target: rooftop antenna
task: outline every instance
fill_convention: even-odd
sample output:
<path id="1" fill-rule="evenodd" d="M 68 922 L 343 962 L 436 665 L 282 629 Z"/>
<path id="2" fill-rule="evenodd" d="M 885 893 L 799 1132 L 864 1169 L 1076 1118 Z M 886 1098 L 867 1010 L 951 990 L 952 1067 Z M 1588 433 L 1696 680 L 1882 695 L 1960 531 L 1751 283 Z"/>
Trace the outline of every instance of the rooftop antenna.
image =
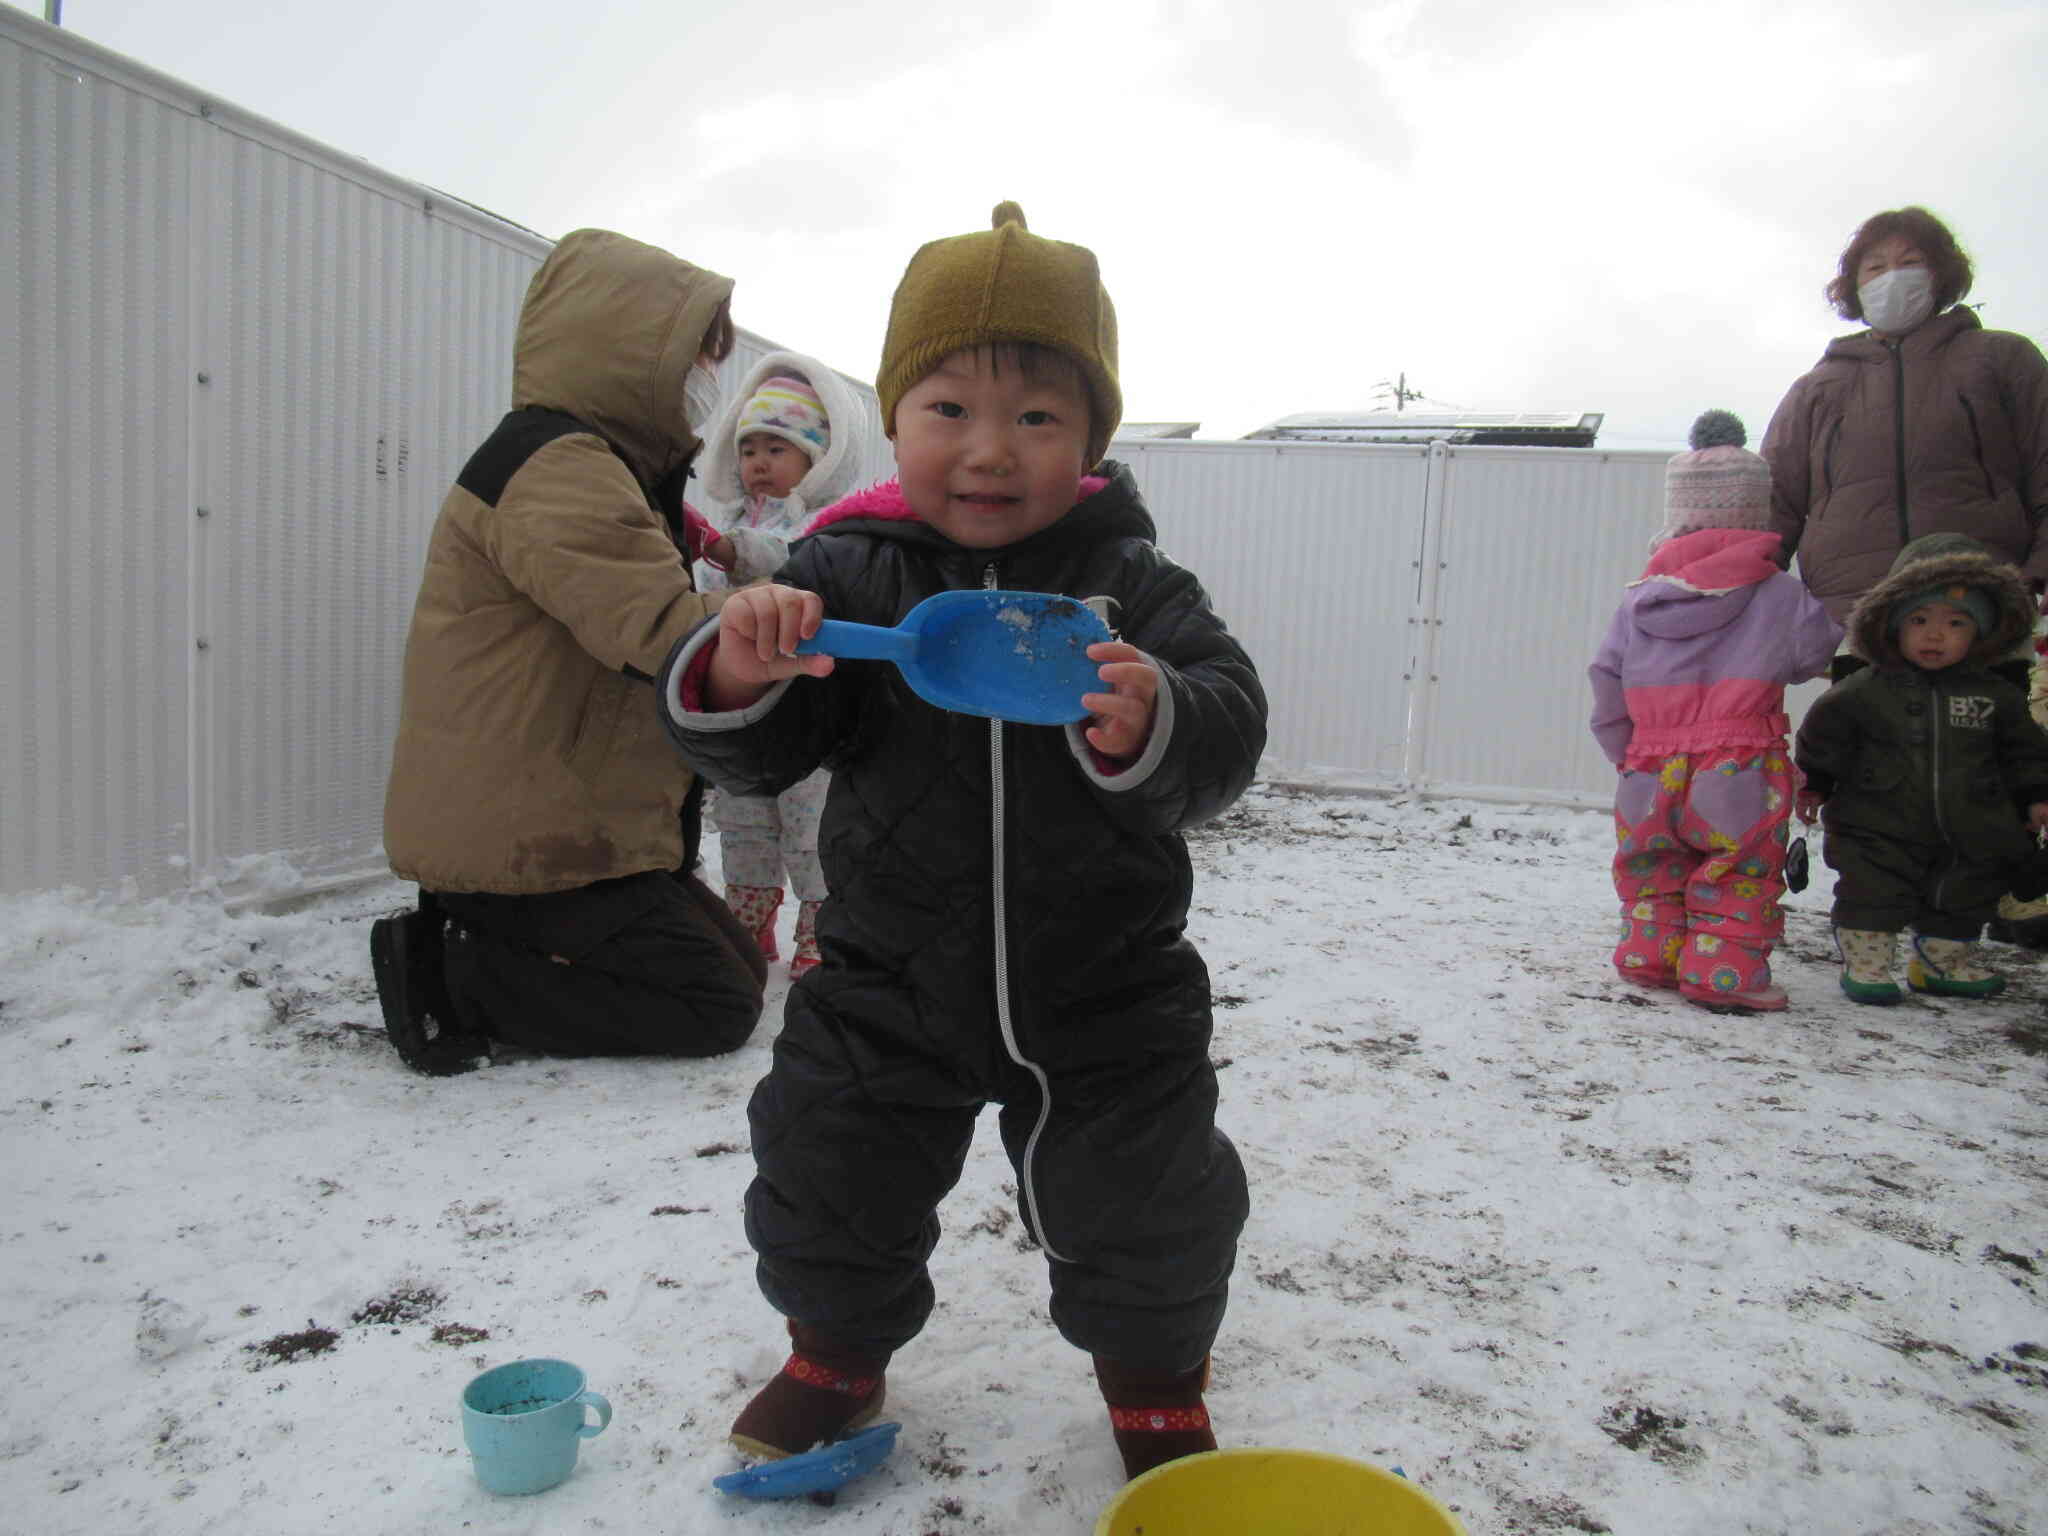
<path id="1" fill-rule="evenodd" d="M 44 19 L 48 24 L 61 26 L 62 0 L 45 0 L 44 7 Z"/>

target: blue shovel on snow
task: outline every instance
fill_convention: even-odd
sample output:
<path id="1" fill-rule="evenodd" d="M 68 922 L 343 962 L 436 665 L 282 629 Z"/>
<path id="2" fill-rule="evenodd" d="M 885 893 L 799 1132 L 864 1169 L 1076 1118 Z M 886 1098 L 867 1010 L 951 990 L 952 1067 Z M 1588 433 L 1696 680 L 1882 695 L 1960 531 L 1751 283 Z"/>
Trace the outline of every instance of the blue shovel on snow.
<path id="1" fill-rule="evenodd" d="M 722 1492 L 751 1499 L 778 1499 L 827 1495 L 880 1465 L 894 1449 L 901 1423 L 891 1422 L 873 1425 L 848 1439 L 825 1444 L 809 1451 L 713 1478 L 713 1486 Z"/>
<path id="2" fill-rule="evenodd" d="M 945 710 L 1027 724 L 1061 725 L 1089 717 L 1079 700 L 1084 693 L 1103 691 L 1098 665 L 1087 658 L 1087 646 L 1112 638 L 1104 621 L 1077 599 L 1057 594 L 980 589 L 939 593 L 920 602 L 894 628 L 825 619 L 814 636 L 797 644 L 796 653 L 894 661 L 909 686 L 927 701 Z"/>

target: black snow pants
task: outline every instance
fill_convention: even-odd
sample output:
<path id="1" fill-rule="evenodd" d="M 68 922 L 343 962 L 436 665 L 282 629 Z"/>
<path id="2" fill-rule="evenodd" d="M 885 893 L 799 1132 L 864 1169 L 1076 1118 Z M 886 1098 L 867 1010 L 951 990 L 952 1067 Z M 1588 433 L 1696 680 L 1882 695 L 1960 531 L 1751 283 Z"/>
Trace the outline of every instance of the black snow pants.
<path id="1" fill-rule="evenodd" d="M 449 921 L 444 954 L 447 989 L 457 1024 L 513 1046 L 561 1056 L 631 1055 L 710 1056 L 734 1050 L 748 1039 L 761 1016 L 766 967 L 757 945 L 719 896 L 694 875 L 653 871 L 550 894 L 529 896 L 441 893 L 434 899 Z"/>
<path id="2" fill-rule="evenodd" d="M 748 1107 L 757 1172 L 745 1199 L 745 1218 L 762 1292 L 779 1311 L 862 1353 L 884 1358 L 921 1331 L 935 1301 L 927 1264 L 939 1238 L 937 1207 L 961 1176 L 980 1110 L 998 1102 L 1001 1143 L 1018 1175 L 1019 1203 L 1027 1231 L 1047 1250 L 1053 1322 L 1066 1340 L 1084 1350 L 1139 1367 L 1182 1371 L 1205 1358 L 1223 1319 L 1238 1234 L 1249 1212 L 1246 1179 L 1237 1151 L 1214 1124 L 1218 1085 L 1205 1045 L 1062 1073 L 1056 1062 L 1040 1062 L 1048 1087 L 1005 1058 L 990 1082 L 975 1082 L 959 1061 L 906 1053 L 901 1039 L 874 1032 L 807 983 L 793 1001 L 768 1073 Z M 869 1000 L 841 993 L 856 1010 Z"/>

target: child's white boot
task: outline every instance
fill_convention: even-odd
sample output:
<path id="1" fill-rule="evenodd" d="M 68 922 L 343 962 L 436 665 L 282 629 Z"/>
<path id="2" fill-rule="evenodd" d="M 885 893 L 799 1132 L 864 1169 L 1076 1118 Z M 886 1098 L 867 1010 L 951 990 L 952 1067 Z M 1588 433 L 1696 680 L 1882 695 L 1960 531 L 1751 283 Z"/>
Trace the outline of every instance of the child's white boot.
<path id="1" fill-rule="evenodd" d="M 2005 980 L 1984 967 L 1979 960 L 1976 943 L 1916 935 L 1913 940 L 1913 955 L 1908 966 L 1908 982 L 1913 991 L 1934 995 L 1970 998 L 1987 998 L 2003 992 Z"/>
<path id="2" fill-rule="evenodd" d="M 1896 952 L 1896 933 L 1837 928 L 1835 934 L 1843 962 L 1840 988 L 1854 1002 L 1873 1005 L 1892 1005 L 1900 1001 L 1902 995 L 1891 974 Z"/>

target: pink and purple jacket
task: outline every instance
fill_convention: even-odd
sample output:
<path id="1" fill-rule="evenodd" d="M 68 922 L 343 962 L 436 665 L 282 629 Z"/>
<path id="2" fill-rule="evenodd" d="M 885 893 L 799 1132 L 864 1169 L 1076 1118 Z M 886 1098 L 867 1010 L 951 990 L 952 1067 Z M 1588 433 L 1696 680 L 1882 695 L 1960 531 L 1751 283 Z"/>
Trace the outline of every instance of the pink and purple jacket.
<path id="1" fill-rule="evenodd" d="M 1595 702 L 1590 726 L 1604 754 L 1620 768 L 1654 768 L 1673 755 L 1721 747 L 1782 745 L 1790 724 L 1782 704 L 1784 687 L 1822 674 L 1842 638 L 1842 629 L 1798 579 L 1780 570 L 1773 559 L 1781 541 L 1776 533 L 1706 528 L 1660 544 L 1619 608 L 1589 670 Z"/>

